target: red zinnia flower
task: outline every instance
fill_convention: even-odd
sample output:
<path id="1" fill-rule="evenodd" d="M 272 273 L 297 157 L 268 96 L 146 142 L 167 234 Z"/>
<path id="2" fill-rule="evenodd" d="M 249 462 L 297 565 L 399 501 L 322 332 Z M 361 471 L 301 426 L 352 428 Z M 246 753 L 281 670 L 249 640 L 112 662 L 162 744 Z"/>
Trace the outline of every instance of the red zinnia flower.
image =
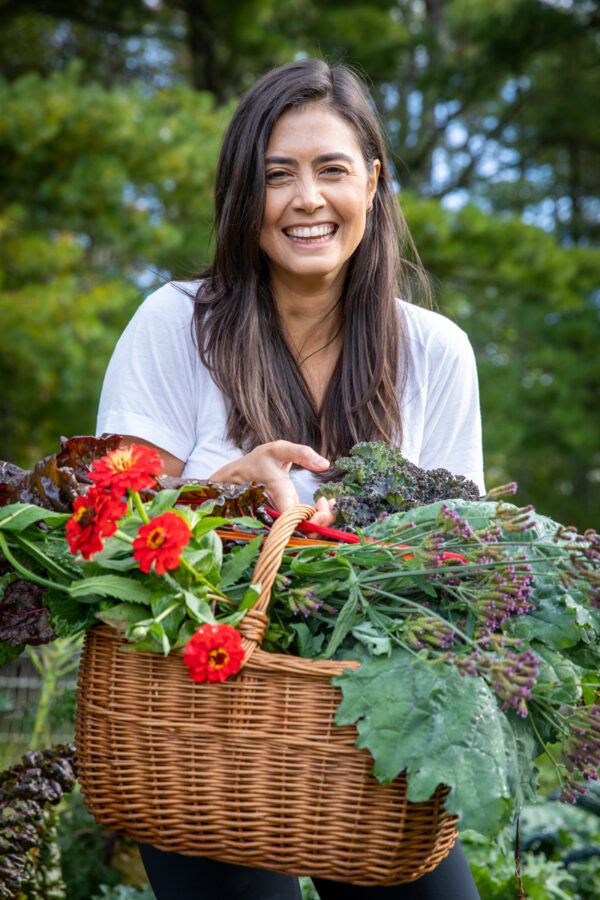
<path id="1" fill-rule="evenodd" d="M 180 563 L 181 552 L 190 540 L 192 532 L 187 523 L 181 516 L 173 512 L 167 512 L 152 519 L 147 525 L 143 525 L 139 528 L 137 536 L 133 542 L 133 556 L 139 563 L 140 569 L 147 574 L 150 570 L 153 562 L 157 573 L 164 574 L 167 569 L 173 569 L 178 567 Z"/>
<path id="2" fill-rule="evenodd" d="M 213 625 L 207 624 L 200 627 L 186 645 L 183 656 L 183 660 L 188 669 L 190 677 L 195 681 L 223 682 L 229 675 L 239 672 L 244 656 L 244 649 L 241 636 L 235 628 L 228 624 L 219 624 Z"/>
<path id="3" fill-rule="evenodd" d="M 141 445 L 132 444 L 125 447 L 120 447 L 98 460 L 93 462 L 89 475 L 98 487 L 109 489 L 114 496 L 122 497 L 130 487 L 134 491 L 139 491 L 153 487 L 155 483 L 155 476 L 159 475 L 164 468 L 158 450 Z"/>
<path id="4" fill-rule="evenodd" d="M 117 529 L 117 520 L 123 516 L 127 508 L 126 502 L 114 498 L 110 494 L 100 490 L 96 487 L 90 487 L 86 494 L 76 498 L 73 504 L 74 513 L 66 523 L 65 530 L 70 549 L 73 554 L 80 552 L 85 559 L 91 559 L 92 555 L 103 548 L 103 538 L 113 535 Z"/>

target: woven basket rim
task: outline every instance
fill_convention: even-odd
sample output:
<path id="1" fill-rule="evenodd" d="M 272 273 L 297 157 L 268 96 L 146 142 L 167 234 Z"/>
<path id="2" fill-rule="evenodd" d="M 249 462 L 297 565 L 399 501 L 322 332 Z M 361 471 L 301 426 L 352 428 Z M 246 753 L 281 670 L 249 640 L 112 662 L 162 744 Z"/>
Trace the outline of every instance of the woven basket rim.
<path id="1" fill-rule="evenodd" d="M 300 657 L 291 654 L 273 653 L 257 648 L 245 665 L 244 669 L 260 668 L 275 671 L 294 671 L 317 677 L 331 677 L 349 669 L 355 670 L 361 665 L 359 660 L 323 660 Z M 116 642 L 133 647 L 118 630 L 105 623 L 99 623 L 90 629 L 103 636 Z M 170 651 L 169 656 L 174 657 L 183 657 L 184 648 L 175 648 Z M 143 652 L 161 659 L 166 658 L 162 654 L 144 650 Z M 237 676 L 233 675 L 227 679 L 233 682 Z M 132 649 L 131 652 L 139 652 Z"/>

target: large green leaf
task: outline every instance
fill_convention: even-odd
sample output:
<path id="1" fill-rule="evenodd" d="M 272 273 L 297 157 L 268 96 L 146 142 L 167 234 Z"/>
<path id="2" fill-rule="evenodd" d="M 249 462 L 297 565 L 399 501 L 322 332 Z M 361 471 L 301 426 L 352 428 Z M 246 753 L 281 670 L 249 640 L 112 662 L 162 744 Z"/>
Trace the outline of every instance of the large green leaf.
<path id="1" fill-rule="evenodd" d="M 41 521 L 54 526 L 63 524 L 69 519 L 70 515 L 42 508 L 32 504 L 14 503 L 0 508 L 0 530 L 15 532 L 21 532 L 36 522 Z"/>
<path id="2" fill-rule="evenodd" d="M 380 658 L 363 664 L 355 671 L 347 670 L 332 681 L 342 688 L 343 699 L 336 716 L 337 725 L 356 723 L 359 734 L 356 746 L 369 748 L 374 760 L 374 775 L 384 783 L 388 783 L 406 769 L 409 801 L 417 802 L 427 800 L 441 782 L 453 788 L 446 804 L 447 810 L 460 816 L 461 826 L 492 835 L 510 817 L 520 779 L 516 742 L 492 691 L 481 678 L 462 677 L 453 665 L 431 665 L 397 648 L 388 659 Z"/>
<path id="3" fill-rule="evenodd" d="M 83 598 L 89 595 L 97 595 L 116 598 L 125 601 L 150 605 L 151 591 L 137 580 L 121 577 L 117 575 L 101 575 L 83 579 L 73 584 L 70 589 L 71 596 Z"/>

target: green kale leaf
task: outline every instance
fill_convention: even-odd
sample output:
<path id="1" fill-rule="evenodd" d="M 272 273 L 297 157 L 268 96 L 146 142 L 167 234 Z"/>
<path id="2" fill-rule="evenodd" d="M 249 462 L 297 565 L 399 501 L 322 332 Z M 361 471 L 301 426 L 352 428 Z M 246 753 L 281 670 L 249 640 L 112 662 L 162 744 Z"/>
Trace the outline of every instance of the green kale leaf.
<path id="1" fill-rule="evenodd" d="M 533 776 L 531 757 L 533 746 L 518 746 L 510 718 L 501 711 L 493 691 L 482 679 L 462 676 L 452 664 L 431 665 L 398 647 L 389 658 L 380 657 L 363 663 L 358 669 L 345 671 L 333 680 L 344 692 L 336 718 L 338 725 L 356 723 L 359 735 L 356 746 L 368 748 L 374 759 L 374 775 L 384 784 L 406 771 L 409 801 L 416 802 L 427 801 L 439 783 L 452 788 L 445 807 L 460 817 L 460 825 L 491 836 L 510 818 L 523 797 L 523 786 L 531 783 Z"/>

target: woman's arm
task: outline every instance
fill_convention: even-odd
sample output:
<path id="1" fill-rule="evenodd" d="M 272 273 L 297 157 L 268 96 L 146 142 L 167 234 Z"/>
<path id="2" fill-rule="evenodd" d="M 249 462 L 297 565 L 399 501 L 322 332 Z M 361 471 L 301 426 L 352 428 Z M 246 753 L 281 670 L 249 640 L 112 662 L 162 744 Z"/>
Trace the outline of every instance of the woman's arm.
<path id="1" fill-rule="evenodd" d="M 159 454 L 163 463 L 164 474 L 173 477 L 180 477 L 185 466 L 185 462 L 167 451 L 157 446 L 151 442 L 136 436 L 130 435 L 123 435 L 122 445 L 127 445 L 132 443 L 146 446 L 155 449 Z M 104 433 L 103 437 L 109 436 Z"/>

